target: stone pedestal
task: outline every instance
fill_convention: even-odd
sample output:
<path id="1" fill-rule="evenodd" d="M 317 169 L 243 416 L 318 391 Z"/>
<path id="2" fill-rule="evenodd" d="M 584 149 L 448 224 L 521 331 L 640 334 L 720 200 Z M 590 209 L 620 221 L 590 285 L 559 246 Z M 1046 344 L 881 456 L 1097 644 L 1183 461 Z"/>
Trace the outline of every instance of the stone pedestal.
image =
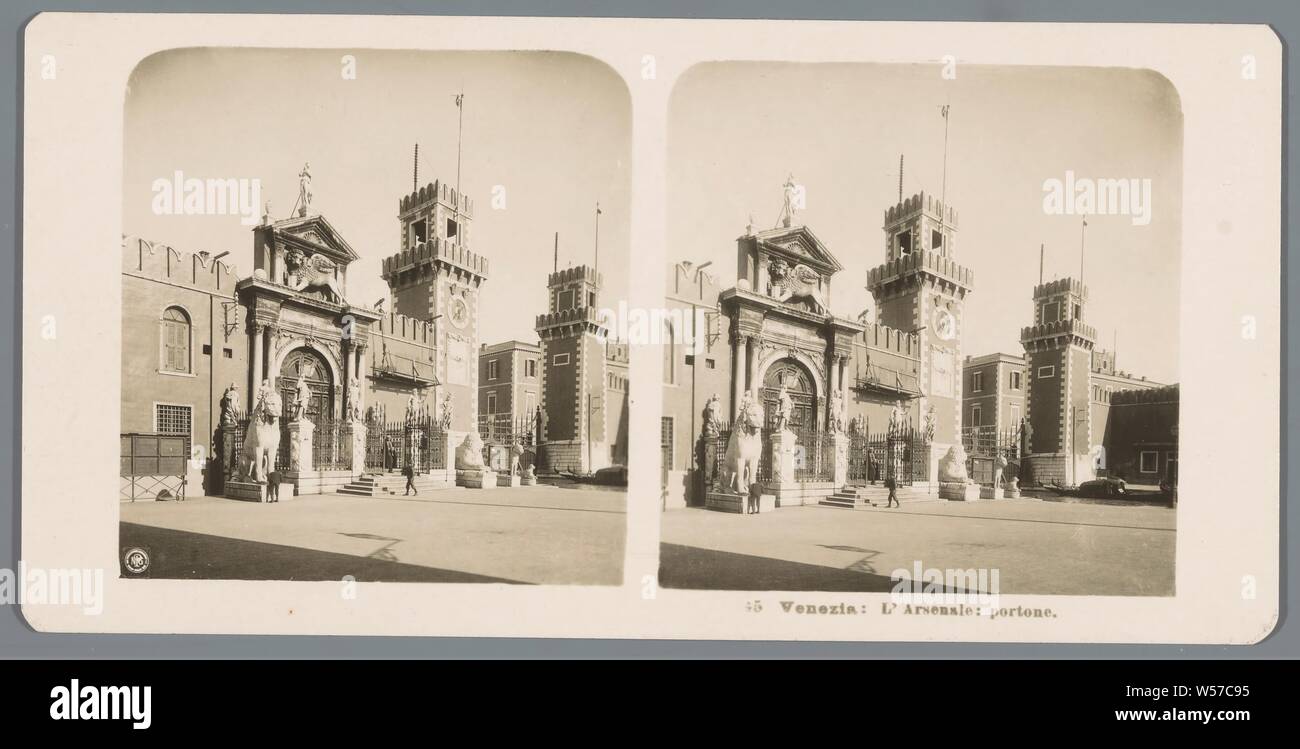
<path id="1" fill-rule="evenodd" d="M 980 499 L 1004 499 L 1004 491 L 1001 487 L 988 486 L 980 488 Z"/>
<path id="2" fill-rule="evenodd" d="M 340 430 L 340 439 L 342 443 L 342 449 L 349 450 L 350 459 L 349 468 L 354 475 L 359 475 L 365 472 L 367 429 L 365 422 L 354 420 L 345 423 Z"/>
<path id="3" fill-rule="evenodd" d="M 520 477 L 520 485 L 525 486 L 535 486 L 538 482 L 537 478 L 535 474 L 525 474 Z"/>
<path id="4" fill-rule="evenodd" d="M 233 499 L 254 502 L 266 502 L 268 498 L 268 484 L 244 481 L 227 481 L 225 487 L 225 497 Z M 281 483 L 279 488 L 278 501 L 289 501 L 295 498 L 293 483 Z"/>
<path id="5" fill-rule="evenodd" d="M 795 459 L 797 436 L 787 429 L 772 435 L 770 448 L 772 452 L 772 475 L 769 483 L 779 485 L 793 483 L 795 479 Z"/>
<path id="6" fill-rule="evenodd" d="M 1005 484 L 1005 496 L 1008 498 L 1019 498 L 1021 493 L 1018 487 L 1018 479 L 1014 478 L 1006 480 Z"/>
<path id="7" fill-rule="evenodd" d="M 408 424 L 406 429 L 404 442 L 405 446 L 404 462 L 403 467 L 406 465 L 417 466 L 420 464 L 420 444 L 422 435 L 420 429 L 413 424 Z"/>
<path id="8" fill-rule="evenodd" d="M 497 474 L 492 471 L 484 469 L 457 469 L 456 473 L 458 485 L 469 488 L 477 488 L 479 489 L 493 487 L 497 487 Z"/>
<path id="9" fill-rule="evenodd" d="M 748 513 L 748 495 L 740 495 L 727 492 L 709 492 L 706 496 L 705 508 L 716 511 L 743 514 Z M 774 511 L 777 507 L 776 495 L 772 494 L 760 494 L 758 508 L 760 513 Z"/>
<path id="10" fill-rule="evenodd" d="M 223 480 L 223 485 L 237 475 L 238 457 L 235 453 L 235 430 L 234 426 L 223 425 L 221 429 L 221 469 Z"/>
<path id="11" fill-rule="evenodd" d="M 497 475 L 497 480 L 496 485 L 500 487 L 517 487 L 522 485 L 520 476 L 506 473 L 501 473 Z"/>
<path id="12" fill-rule="evenodd" d="M 944 499 L 959 501 L 976 501 L 981 498 L 981 494 L 979 485 L 971 483 L 949 482 L 940 482 L 939 496 Z"/>
<path id="13" fill-rule="evenodd" d="M 311 421 L 304 419 L 290 421 L 287 427 L 289 443 L 289 466 L 279 467 L 283 470 L 298 472 L 308 472 L 313 469 L 312 460 L 314 425 Z"/>
<path id="14" fill-rule="evenodd" d="M 848 456 L 851 439 L 847 434 L 833 432 L 831 441 L 834 452 L 834 464 L 833 483 L 836 488 L 842 488 L 848 484 L 848 471 L 849 463 Z"/>

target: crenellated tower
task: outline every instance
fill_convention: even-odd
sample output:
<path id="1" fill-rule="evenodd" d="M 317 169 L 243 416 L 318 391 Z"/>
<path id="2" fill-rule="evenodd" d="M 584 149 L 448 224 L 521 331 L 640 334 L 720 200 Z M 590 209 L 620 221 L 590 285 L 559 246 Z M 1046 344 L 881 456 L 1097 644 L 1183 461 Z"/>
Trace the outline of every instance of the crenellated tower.
<path id="1" fill-rule="evenodd" d="M 1074 278 L 1063 278 L 1035 286 L 1033 292 L 1034 324 L 1021 330 L 1021 342 L 1025 349 L 1026 367 L 1025 417 L 1027 426 L 1027 449 L 1033 468 L 1033 479 L 1039 483 L 1077 484 L 1095 477 L 1090 454 L 1092 445 L 1090 396 L 1091 374 L 1096 330 L 1085 322 L 1088 288 Z"/>
<path id="2" fill-rule="evenodd" d="M 958 226 L 957 212 L 933 196 L 920 191 L 884 212 L 885 262 L 869 271 L 867 287 L 876 301 L 876 322 L 906 333 L 915 333 L 920 343 L 920 386 L 923 393 L 919 412 L 925 414 L 933 406 L 935 417 L 934 447 L 939 454 L 949 446 L 960 442 L 962 421 L 961 363 L 964 301 L 973 288 L 973 273 L 955 261 L 955 237 Z"/>
<path id="3" fill-rule="evenodd" d="M 548 313 L 536 317 L 536 331 L 541 342 L 543 362 L 542 383 L 542 408 L 545 415 L 545 465 L 552 470 L 594 471 L 610 464 L 610 439 L 606 434 L 607 416 L 605 398 L 607 330 L 597 312 L 602 278 L 598 272 L 584 265 L 557 271 L 548 275 Z"/>
<path id="4" fill-rule="evenodd" d="M 474 203 L 444 182 L 434 182 L 400 199 L 398 217 L 401 230 L 401 251 L 383 260 L 382 278 L 389 284 L 392 312 L 417 320 L 431 321 L 434 330 L 436 397 L 431 403 L 441 403 L 444 393 L 451 394 L 453 410 L 452 430 L 465 431 L 476 429 L 479 332 L 479 292 L 488 275 L 488 260 L 469 249 Z"/>

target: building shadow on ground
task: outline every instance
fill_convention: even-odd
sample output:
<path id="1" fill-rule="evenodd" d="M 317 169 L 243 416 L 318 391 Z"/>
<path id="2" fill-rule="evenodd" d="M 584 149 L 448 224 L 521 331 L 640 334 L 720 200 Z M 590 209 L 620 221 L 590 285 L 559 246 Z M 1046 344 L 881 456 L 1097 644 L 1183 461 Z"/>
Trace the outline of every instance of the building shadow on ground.
<path id="1" fill-rule="evenodd" d="M 351 555 L 167 529 L 123 522 L 119 526 L 120 550 L 138 547 L 146 550 L 151 561 L 144 574 L 134 575 L 122 570 L 122 576 L 163 579 L 268 580 L 291 581 L 340 581 L 349 575 L 359 582 L 525 583 L 519 581 Z"/>
<path id="2" fill-rule="evenodd" d="M 662 587 L 687 589 L 855 592 L 888 592 L 896 585 L 888 576 L 851 569 L 843 569 L 666 543 L 660 545 L 659 583 Z"/>

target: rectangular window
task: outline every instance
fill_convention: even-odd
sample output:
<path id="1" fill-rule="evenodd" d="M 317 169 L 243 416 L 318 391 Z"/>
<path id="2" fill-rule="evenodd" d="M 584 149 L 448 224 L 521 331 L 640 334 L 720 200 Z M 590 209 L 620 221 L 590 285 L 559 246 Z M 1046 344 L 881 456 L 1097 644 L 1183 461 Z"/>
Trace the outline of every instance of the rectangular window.
<path id="1" fill-rule="evenodd" d="M 971 426 L 981 426 L 982 409 L 980 405 L 973 405 L 971 411 Z"/>
<path id="2" fill-rule="evenodd" d="M 453 239 L 457 236 L 458 230 L 457 222 L 453 219 L 447 219 L 446 225 L 447 229 L 446 235 L 448 239 Z"/>
<path id="3" fill-rule="evenodd" d="M 425 243 L 427 239 L 427 226 L 425 220 L 420 220 L 411 224 L 411 245 L 414 246 Z"/>
<path id="4" fill-rule="evenodd" d="M 1010 388 L 1013 390 L 1022 390 L 1022 373 L 1018 371 L 1012 371 L 1010 374 Z"/>
<path id="5" fill-rule="evenodd" d="M 155 431 L 164 434 L 177 434 L 191 436 L 191 418 L 192 410 L 190 406 L 155 404 Z"/>
<path id="6" fill-rule="evenodd" d="M 716 369 L 716 361 L 709 357 L 706 361 L 706 369 Z"/>
<path id="7" fill-rule="evenodd" d="M 1052 302 L 1043 305 L 1042 310 L 1042 323 L 1045 324 L 1055 322 L 1060 319 L 1060 302 Z"/>
<path id="8" fill-rule="evenodd" d="M 499 360 L 492 360 L 488 362 L 488 371 L 487 380 L 497 380 L 499 373 Z"/>
<path id="9" fill-rule="evenodd" d="M 596 305 L 596 299 L 595 292 L 588 292 L 588 306 L 594 308 Z"/>
<path id="10" fill-rule="evenodd" d="M 1037 377 L 1042 378 L 1051 378 L 1055 376 L 1055 367 L 1051 365 L 1039 366 L 1037 373 Z"/>
<path id="11" fill-rule="evenodd" d="M 912 250 L 912 237 L 910 232 L 902 232 L 897 235 L 897 244 L 899 255 L 905 255 L 910 254 Z"/>
<path id="12" fill-rule="evenodd" d="M 572 289 L 559 292 L 557 307 L 559 312 L 570 309 L 575 306 L 575 297 L 574 292 Z"/>
<path id="13" fill-rule="evenodd" d="M 1081 320 L 1081 305 L 1077 304 L 1073 305 L 1073 319 L 1077 320 Z"/>
<path id="14" fill-rule="evenodd" d="M 570 362 L 570 354 L 566 353 L 555 354 L 553 358 L 553 366 L 567 366 Z"/>
<path id="15" fill-rule="evenodd" d="M 943 234 L 937 230 L 932 230 L 931 250 L 938 253 L 943 247 Z"/>
<path id="16" fill-rule="evenodd" d="M 487 397 L 486 406 L 488 415 L 495 414 L 497 411 L 497 392 L 488 392 Z"/>
<path id="17" fill-rule="evenodd" d="M 665 473 L 673 469 L 673 441 L 674 421 L 673 417 L 661 417 L 661 463 L 662 469 Z"/>
<path id="18" fill-rule="evenodd" d="M 526 393 L 525 403 L 526 401 L 526 415 L 530 415 L 534 413 L 536 409 L 536 394 L 530 391 Z"/>
<path id="19" fill-rule="evenodd" d="M 537 361 L 534 359 L 528 359 L 525 363 L 525 370 L 526 376 L 532 378 L 536 377 L 536 369 Z"/>
<path id="20" fill-rule="evenodd" d="M 983 389 L 983 372 L 976 372 L 972 374 L 971 382 L 972 384 L 972 392 L 981 392 Z"/>
<path id="21" fill-rule="evenodd" d="M 1154 474 L 1158 472 L 1158 451 L 1142 451 L 1140 454 L 1140 465 L 1139 469 L 1141 473 L 1148 474 Z"/>
<path id="22" fill-rule="evenodd" d="M 685 365 L 693 367 L 695 364 L 695 356 L 691 354 L 685 355 Z"/>
<path id="23" fill-rule="evenodd" d="M 230 348 L 223 348 L 223 357 L 227 359 L 233 359 L 233 350 Z"/>
<path id="24" fill-rule="evenodd" d="M 1010 427 L 1014 428 L 1018 426 L 1021 420 L 1021 412 L 1020 407 L 1016 405 L 1012 405 L 1010 408 Z"/>

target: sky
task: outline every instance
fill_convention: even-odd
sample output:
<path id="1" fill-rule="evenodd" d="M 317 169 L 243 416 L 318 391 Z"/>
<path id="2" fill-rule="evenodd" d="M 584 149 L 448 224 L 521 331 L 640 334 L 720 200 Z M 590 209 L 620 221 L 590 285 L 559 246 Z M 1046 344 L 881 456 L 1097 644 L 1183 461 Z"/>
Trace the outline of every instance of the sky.
<path id="1" fill-rule="evenodd" d="M 123 232 L 188 251 L 226 252 L 242 277 L 252 270 L 252 228 L 233 215 L 155 215 L 153 182 L 181 170 L 186 177 L 259 179 L 275 219 L 288 218 L 298 194 L 298 172 L 310 161 L 314 212 L 324 215 L 361 257 L 349 268 L 349 302 L 368 306 L 389 293 L 380 275 L 381 259 L 399 251 L 398 201 L 412 190 L 413 144 L 420 143 L 419 184 L 440 179 L 457 184 L 457 92 L 465 93 L 460 182 L 462 190 L 475 204 L 470 249 L 489 258 L 489 277 L 482 288 L 480 337 L 487 344 L 510 339 L 535 341 L 534 316 L 546 310 L 546 276 L 553 268 L 554 233 L 559 231 L 559 268 L 592 262 L 595 251 L 595 205 L 600 203 L 600 267 L 605 283 L 601 304 L 627 296 L 630 198 L 631 103 L 621 78 L 601 62 L 571 53 L 454 53 L 359 50 L 182 49 L 163 52 L 142 61 L 131 77 L 125 103 Z M 354 55 L 356 79 L 344 79 L 343 55 Z M 494 209 L 492 197 L 504 194 L 504 208 Z"/>
<path id="2" fill-rule="evenodd" d="M 955 259 L 975 272 L 974 290 L 966 299 L 963 353 L 976 356 L 997 351 L 1022 354 L 1018 331 L 1032 321 L 1032 289 L 1039 279 L 1040 243 L 1044 245 L 1044 280 L 1080 274 L 1081 220 L 1079 215 L 1050 215 L 1043 210 L 1045 179 L 1065 180 L 1067 170 L 1090 179 L 1151 179 L 1151 221 L 1137 226 L 1125 215 L 1090 215 L 1083 245 L 1083 276 L 1091 296 L 1084 319 L 1098 330 L 1097 348 L 1117 347 L 1119 368 L 1160 382 L 1177 383 L 1183 118 L 1177 93 L 1163 76 L 1147 71 L 1113 68 L 994 67 L 958 65 L 956 79 L 944 80 L 937 65 L 739 63 L 704 63 L 684 72 L 671 96 L 668 139 L 668 261 L 712 262 L 724 289 L 736 281 L 735 243 L 753 214 L 758 230 L 775 226 L 783 203 L 782 185 L 790 174 L 805 189 L 806 205 L 793 222 L 808 226 L 845 268 L 832 281 L 831 312 L 854 319 L 871 302 L 865 287 L 867 270 L 884 261 L 883 212 L 898 201 L 899 155 L 904 155 L 903 190 L 906 197 L 922 190 L 945 198 L 959 212 Z M 942 105 L 949 104 L 946 170 Z"/>

